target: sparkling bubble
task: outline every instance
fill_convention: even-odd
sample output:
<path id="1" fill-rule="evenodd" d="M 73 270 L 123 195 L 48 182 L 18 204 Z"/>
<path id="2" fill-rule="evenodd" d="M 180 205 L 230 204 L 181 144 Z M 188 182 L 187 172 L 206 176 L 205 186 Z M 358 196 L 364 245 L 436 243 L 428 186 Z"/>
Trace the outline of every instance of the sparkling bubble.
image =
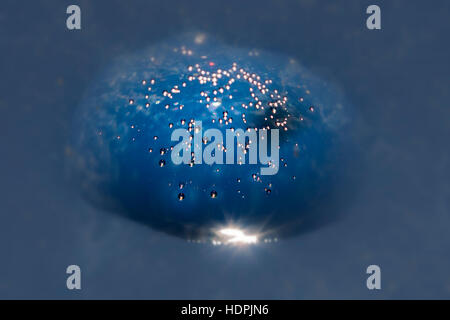
<path id="1" fill-rule="evenodd" d="M 85 194 L 98 194 L 107 207 L 110 198 L 122 206 L 126 216 L 161 230 L 195 238 L 214 226 L 227 224 L 224 213 L 232 215 L 237 221 L 245 221 L 244 227 L 260 227 L 264 234 L 281 229 L 298 221 L 307 228 L 310 224 L 305 220 L 316 199 L 331 187 L 327 178 L 338 168 L 338 158 L 333 152 L 340 147 L 337 143 L 345 130 L 341 130 L 347 105 L 327 82 L 317 78 L 299 64 L 285 56 L 262 51 L 250 51 L 221 43 L 208 36 L 196 43 L 195 36 L 187 34 L 144 49 L 141 54 L 118 62 L 111 68 L 112 72 L 96 80 L 93 92 L 99 93 L 84 97 L 74 133 L 77 160 L 73 161 L 80 176 L 80 186 Z M 187 164 L 173 165 L 167 154 L 177 142 L 171 141 L 172 128 L 181 123 L 191 134 L 183 149 L 183 156 L 191 153 L 197 143 L 204 149 L 216 137 L 195 139 L 197 121 L 202 121 L 204 129 L 217 129 L 223 133 L 232 125 L 236 136 L 243 130 L 248 134 L 241 147 L 243 157 L 234 149 L 235 165 L 211 166 L 197 162 L 200 154 L 195 153 Z M 248 163 L 254 145 L 259 150 L 259 131 L 279 129 L 279 155 L 282 160 L 263 165 Z M 167 184 L 179 192 L 189 189 L 189 209 L 196 214 L 183 215 L 167 191 Z M 147 161 L 154 149 L 160 151 L 160 159 L 151 159 L 166 169 L 159 169 Z M 265 176 L 260 169 L 276 166 L 281 168 L 274 176 Z M 224 140 L 217 148 L 226 157 L 231 151 Z M 233 186 L 233 179 L 240 189 L 233 192 L 221 192 Z M 209 192 L 214 201 L 201 201 Z M 188 186 L 173 181 L 193 181 Z M 164 215 L 147 214 L 151 212 L 164 212 Z M 299 173 L 302 178 L 292 182 Z M 158 78 L 150 80 L 149 74 Z M 249 137 L 256 133 L 256 140 Z M 319 219 L 315 214 L 310 220 Z M 218 198 L 216 189 L 222 194 Z"/>
<path id="2" fill-rule="evenodd" d="M 180 201 L 184 200 L 185 196 L 185 194 L 183 193 L 179 193 L 178 196 L 179 201 Z"/>

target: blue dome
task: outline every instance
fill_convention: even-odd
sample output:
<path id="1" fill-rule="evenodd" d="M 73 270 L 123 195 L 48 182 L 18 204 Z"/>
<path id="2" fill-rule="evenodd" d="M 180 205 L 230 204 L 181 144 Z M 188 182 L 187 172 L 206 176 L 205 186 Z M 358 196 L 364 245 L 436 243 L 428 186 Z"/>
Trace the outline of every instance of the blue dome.
<path id="1" fill-rule="evenodd" d="M 313 75 L 295 60 L 285 56 L 260 50 L 236 48 L 217 41 L 206 34 L 183 35 L 147 48 L 137 53 L 118 58 L 96 79 L 87 91 L 77 112 L 73 130 L 73 152 L 70 161 L 78 184 L 87 199 L 97 205 L 159 230 L 188 239 L 221 241 L 217 230 L 238 229 L 258 236 L 258 240 L 271 239 L 302 231 L 317 222 L 326 220 L 326 214 L 318 215 L 314 209 L 336 188 L 336 178 L 341 167 L 346 137 L 344 129 L 349 119 L 345 101 L 335 88 Z M 270 152 L 275 146 L 279 155 L 268 164 L 261 163 L 259 151 L 262 140 L 246 141 L 244 146 L 226 140 L 227 130 L 233 132 L 242 131 L 259 137 L 262 131 L 267 134 L 266 141 Z M 181 128 L 187 130 L 191 142 L 188 163 L 175 164 L 172 159 L 174 148 L 179 142 L 171 139 L 172 132 Z M 201 156 L 208 144 L 219 147 L 212 154 L 223 159 L 223 163 L 207 164 Z M 223 145 L 201 135 L 209 129 L 218 129 L 223 135 Z M 231 147 L 235 147 L 235 162 L 226 164 L 225 158 Z M 248 164 L 252 147 L 259 158 L 256 164 Z M 278 146 L 268 140 L 277 129 L 279 136 Z M 194 155 L 195 141 L 200 141 L 201 152 Z M 272 174 L 262 174 L 261 168 L 272 166 Z M 244 152 L 244 159 L 238 159 L 238 147 Z M 195 131 L 200 122 L 202 131 Z"/>

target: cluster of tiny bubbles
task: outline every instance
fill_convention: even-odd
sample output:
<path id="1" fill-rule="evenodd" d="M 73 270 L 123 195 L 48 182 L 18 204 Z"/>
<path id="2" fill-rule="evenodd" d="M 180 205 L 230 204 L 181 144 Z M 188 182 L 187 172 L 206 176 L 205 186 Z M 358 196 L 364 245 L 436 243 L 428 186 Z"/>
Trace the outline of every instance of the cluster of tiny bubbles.
<path id="1" fill-rule="evenodd" d="M 191 209 L 197 215 L 192 215 L 194 224 L 201 225 L 202 221 L 223 220 L 226 214 L 243 215 L 257 207 L 262 213 L 255 221 L 265 221 L 276 214 L 283 218 L 276 222 L 281 224 L 295 217 L 294 212 L 298 211 L 290 197 L 289 192 L 312 192 L 304 182 L 316 177 L 316 159 L 321 160 L 323 151 L 319 143 L 322 133 L 328 134 L 327 124 L 322 119 L 322 105 L 319 98 L 313 96 L 314 89 L 323 90 L 314 83 L 308 84 L 310 76 L 298 63 L 290 59 L 256 50 L 236 49 L 211 40 L 206 35 L 200 43 L 198 35 L 177 39 L 148 49 L 141 55 L 124 63 L 128 69 L 117 69 L 118 75 L 113 74 L 106 80 L 116 85 L 102 97 L 104 105 L 95 115 L 96 121 L 94 125 L 99 145 L 107 145 L 108 133 L 113 137 L 116 144 L 112 149 L 104 149 L 97 155 L 92 151 L 99 164 L 105 159 L 113 159 L 124 171 L 134 172 L 123 182 L 123 187 L 136 188 L 143 185 L 142 190 L 152 189 L 152 200 L 167 214 L 159 216 L 153 215 L 143 222 L 152 225 L 170 224 L 177 220 L 168 217 L 178 217 L 180 206 Z M 221 142 L 211 141 L 207 136 L 194 137 L 209 128 L 217 128 L 225 134 L 226 128 L 240 136 L 239 127 L 249 137 L 256 132 L 256 140 L 244 139 L 244 143 L 234 145 L 235 165 L 201 164 L 196 153 L 192 151 L 197 144 L 204 148 L 213 143 L 226 157 L 230 147 L 226 141 Z M 280 131 L 279 161 L 271 161 L 267 164 L 248 164 L 251 149 L 264 139 L 270 140 L 270 133 L 274 128 Z M 175 165 L 171 160 L 171 153 L 178 141 L 171 141 L 171 133 L 178 128 L 188 129 L 189 139 L 181 151 L 191 154 L 188 164 Z M 260 175 L 260 167 L 274 167 L 278 173 L 273 176 Z M 142 196 L 142 211 L 146 210 L 148 194 L 138 189 L 137 194 Z M 120 178 L 112 176 L 105 180 L 114 182 L 115 189 L 120 190 Z M 127 205 L 129 200 L 124 193 L 117 192 L 121 201 Z M 214 54 L 221 45 L 224 49 L 220 55 Z M 145 150 L 146 159 L 141 158 L 140 151 Z M 162 201 L 169 193 L 171 201 Z M 111 158 L 101 152 L 111 152 Z M 198 121 L 202 121 L 202 128 L 198 127 Z M 208 195 L 213 201 L 205 201 Z M 136 146 L 131 148 L 130 141 Z"/>

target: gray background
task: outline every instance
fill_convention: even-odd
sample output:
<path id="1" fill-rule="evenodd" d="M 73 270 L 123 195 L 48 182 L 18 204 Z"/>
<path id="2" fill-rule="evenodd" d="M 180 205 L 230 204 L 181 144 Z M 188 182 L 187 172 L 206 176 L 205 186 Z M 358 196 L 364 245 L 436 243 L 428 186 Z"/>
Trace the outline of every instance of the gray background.
<path id="1" fill-rule="evenodd" d="M 211 1 L 4 1 L 0 6 L 0 298 L 367 298 L 450 298 L 450 247 L 449 118 L 449 23 L 450 1 L 280 1 Z M 341 87 L 355 108 L 358 145 L 363 158 L 353 170 L 358 182 L 357 192 L 338 208 L 346 217 L 319 230 L 272 245 L 239 249 L 194 245 L 95 209 L 81 199 L 65 180 L 64 154 L 69 136 L 72 114 L 93 77 L 112 58 L 119 54 L 133 51 L 186 30 L 202 30 L 236 45 L 272 49 L 294 56 L 313 71 Z M 365 7 L 376 3 L 382 8 L 382 31 L 368 31 L 365 26 Z M 79 264 L 82 270 L 82 291 L 67 291 L 65 269 L 70 264 Z M 382 291 L 367 291 L 365 269 L 371 263 L 382 267 Z M 82 11 L 82 31 L 66 30 L 66 6 L 79 3 Z"/>

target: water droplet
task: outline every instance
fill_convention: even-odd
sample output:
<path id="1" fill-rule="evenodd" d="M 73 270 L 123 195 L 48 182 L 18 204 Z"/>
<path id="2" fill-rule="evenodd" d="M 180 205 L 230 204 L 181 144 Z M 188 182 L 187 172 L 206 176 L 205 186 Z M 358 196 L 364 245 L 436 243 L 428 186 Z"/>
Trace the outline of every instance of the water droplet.
<path id="1" fill-rule="evenodd" d="M 178 196 L 179 201 L 180 201 L 184 200 L 185 196 L 184 193 L 179 193 Z"/>
<path id="2" fill-rule="evenodd" d="M 217 197 L 217 193 L 214 189 L 213 192 L 212 190 L 210 194 L 211 198 L 216 198 Z"/>
<path id="3" fill-rule="evenodd" d="M 184 182 L 180 182 L 179 185 L 179 189 L 183 189 L 185 185 Z"/>
<path id="4" fill-rule="evenodd" d="M 166 162 L 164 161 L 166 160 L 161 159 L 159 162 L 159 166 L 162 167 L 164 167 Z"/>
<path id="5" fill-rule="evenodd" d="M 269 195 L 271 194 L 271 189 L 266 188 L 268 189 L 266 189 L 266 194 Z"/>
<path id="6" fill-rule="evenodd" d="M 161 148 L 160 151 L 160 155 L 164 155 L 166 153 L 166 149 L 165 148 Z"/>

